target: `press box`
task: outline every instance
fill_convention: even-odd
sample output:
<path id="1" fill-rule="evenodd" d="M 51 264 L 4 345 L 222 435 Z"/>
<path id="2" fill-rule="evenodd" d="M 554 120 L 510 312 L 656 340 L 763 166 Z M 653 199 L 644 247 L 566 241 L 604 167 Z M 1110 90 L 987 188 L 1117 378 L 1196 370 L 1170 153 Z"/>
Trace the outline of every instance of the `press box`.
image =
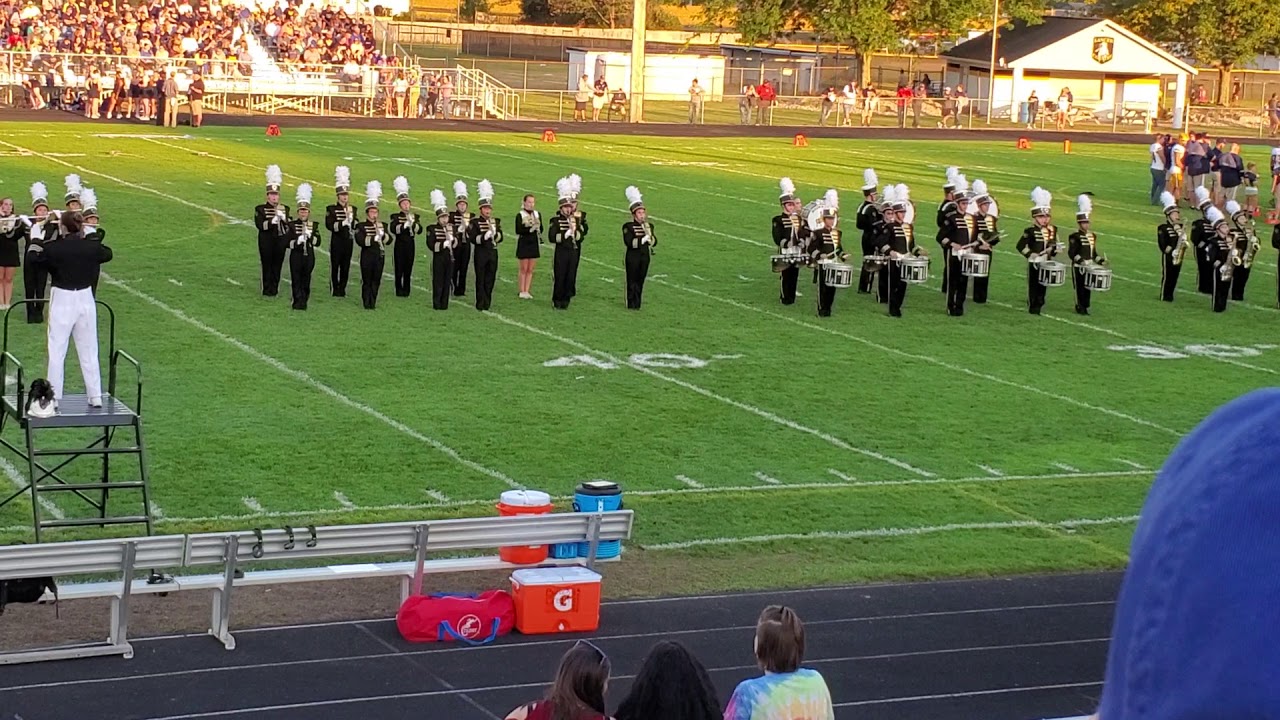
<path id="1" fill-rule="evenodd" d="M 520 569 L 511 574 L 512 593 L 515 601 L 516 620 L 515 627 L 521 634 L 539 634 L 596 631 L 599 626 L 601 597 L 601 576 L 585 567 L 568 565 L 567 567 Z"/>

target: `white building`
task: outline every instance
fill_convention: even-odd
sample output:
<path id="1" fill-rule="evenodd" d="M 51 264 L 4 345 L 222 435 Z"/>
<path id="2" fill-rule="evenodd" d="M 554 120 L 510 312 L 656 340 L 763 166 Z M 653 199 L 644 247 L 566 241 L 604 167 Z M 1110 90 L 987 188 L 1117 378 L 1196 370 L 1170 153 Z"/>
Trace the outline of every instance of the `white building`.
<path id="1" fill-rule="evenodd" d="M 991 96 L 995 117 L 1017 117 L 1019 106 L 1035 91 L 1040 102 L 1055 102 L 1064 87 L 1071 89 L 1074 106 L 1092 109 L 1099 118 L 1110 120 L 1112 113 L 1152 112 L 1158 107 L 1171 115 L 1174 128 L 1182 128 L 1190 76 L 1196 75 L 1196 69 L 1111 20 L 1046 16 L 1040 24 L 1013 23 L 1013 28 L 1001 27 L 996 38 L 994 93 L 989 92 L 992 47 L 990 31 L 941 54 L 947 63 L 944 83 L 948 86 L 964 85 L 970 97 L 980 99 L 978 108 L 986 108 L 985 99 Z"/>
<path id="2" fill-rule="evenodd" d="M 665 54 L 646 53 L 644 97 L 648 100 L 687 100 L 692 80 L 697 79 L 707 101 L 722 100 L 726 59 L 721 55 Z M 593 85 L 599 76 L 604 75 L 611 92 L 620 88 L 631 96 L 631 55 L 627 52 L 575 49 L 568 50 L 569 63 L 566 89 L 577 91 L 579 79 L 585 74 Z"/>

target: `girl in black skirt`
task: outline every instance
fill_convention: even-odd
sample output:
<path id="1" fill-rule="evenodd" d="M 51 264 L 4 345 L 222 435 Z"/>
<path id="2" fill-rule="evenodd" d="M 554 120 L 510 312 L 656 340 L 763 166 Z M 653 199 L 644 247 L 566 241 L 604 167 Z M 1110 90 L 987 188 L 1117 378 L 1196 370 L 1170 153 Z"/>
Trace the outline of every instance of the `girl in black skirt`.
<path id="1" fill-rule="evenodd" d="M 10 197 L 0 198 L 0 310 L 10 308 L 15 272 L 20 263 L 19 243 L 25 233 L 25 226 L 14 213 L 14 203 Z"/>
<path id="2" fill-rule="evenodd" d="M 526 194 L 523 199 L 522 209 L 515 222 L 517 237 L 516 255 L 519 265 L 519 298 L 524 299 L 532 299 L 531 288 L 533 273 L 537 260 L 540 256 L 540 246 L 543 229 L 542 219 L 535 209 L 535 197 L 531 194 Z"/>

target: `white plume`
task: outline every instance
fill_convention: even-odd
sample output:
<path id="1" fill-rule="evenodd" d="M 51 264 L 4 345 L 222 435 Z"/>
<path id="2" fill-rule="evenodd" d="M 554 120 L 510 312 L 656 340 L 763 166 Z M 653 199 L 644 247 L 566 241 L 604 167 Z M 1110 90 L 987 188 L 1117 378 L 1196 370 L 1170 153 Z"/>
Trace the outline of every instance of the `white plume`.
<path id="1" fill-rule="evenodd" d="M 312 186 L 308 183 L 302 183 L 297 187 L 296 194 L 296 198 L 297 204 L 301 205 L 305 204 L 310 206 L 312 199 L 313 191 Z"/>
<path id="2" fill-rule="evenodd" d="M 864 189 L 874 189 L 879 186 L 878 177 L 875 170 L 871 168 L 864 169 L 863 177 L 864 181 L 863 185 Z"/>
<path id="3" fill-rule="evenodd" d="M 788 177 L 782 177 L 779 182 L 780 191 L 781 195 L 794 195 L 796 191 L 795 183 Z"/>
<path id="4" fill-rule="evenodd" d="M 832 189 L 828 189 L 824 195 L 824 200 L 826 207 L 837 210 L 839 209 L 839 199 L 837 190 L 833 188 Z"/>
<path id="5" fill-rule="evenodd" d="M 350 187 L 350 169 L 346 166 L 337 166 L 335 169 L 335 186 Z"/>
<path id="6" fill-rule="evenodd" d="M 572 191 L 571 184 L 568 178 L 567 177 L 556 180 L 556 188 L 557 198 L 559 199 L 572 197 Z"/>
<path id="7" fill-rule="evenodd" d="M 48 195 L 47 189 L 45 183 L 41 182 L 36 182 L 31 187 L 32 201 L 47 199 Z"/>
<path id="8" fill-rule="evenodd" d="M 1053 197 L 1049 191 L 1038 186 L 1031 191 L 1031 199 L 1034 207 L 1041 208 L 1050 208 Z"/>
<path id="9" fill-rule="evenodd" d="M 278 165 L 271 165 L 266 168 L 265 174 L 267 184 L 274 185 L 281 185 L 283 181 L 282 171 Z"/>
<path id="10" fill-rule="evenodd" d="M 1195 189 L 1195 195 L 1198 206 L 1210 201 L 1210 192 L 1207 187 L 1200 186 Z"/>
<path id="11" fill-rule="evenodd" d="M 989 207 L 988 214 L 993 217 L 999 217 L 999 209 L 996 201 L 992 199 Z"/>
<path id="12" fill-rule="evenodd" d="M 1092 209 L 1092 201 L 1090 196 L 1082 194 L 1078 196 L 1078 214 L 1083 214 L 1087 215 L 1091 213 Z"/>
<path id="13" fill-rule="evenodd" d="M 1233 216 L 1241 211 L 1241 206 L 1236 200 L 1230 200 L 1225 205 L 1225 211 L 1228 216 Z"/>
<path id="14" fill-rule="evenodd" d="M 896 187 L 893 185 L 886 185 L 881 192 L 881 201 L 882 205 L 891 205 L 896 199 Z"/>
<path id="15" fill-rule="evenodd" d="M 492 184 L 486 179 L 482 179 L 477 185 L 478 195 L 481 200 L 491 200 L 494 196 L 494 190 Z"/>
<path id="16" fill-rule="evenodd" d="M 954 187 L 956 186 L 956 181 L 959 176 L 959 167 L 951 166 L 946 168 L 945 174 L 946 174 L 946 181 Z"/>
<path id="17" fill-rule="evenodd" d="M 972 186 L 973 192 L 977 195 L 987 195 L 988 189 L 985 181 L 978 179 L 974 179 Z"/>
<path id="18" fill-rule="evenodd" d="M 1163 208 L 1167 209 L 1176 206 L 1177 200 L 1170 191 L 1163 191 L 1160 198 Z"/>
<path id="19" fill-rule="evenodd" d="M 430 201 L 434 210 L 439 210 L 447 207 L 447 202 L 443 191 L 437 188 L 432 190 L 430 194 Z"/>
<path id="20" fill-rule="evenodd" d="M 65 177 L 65 183 L 67 194 L 71 194 L 80 195 L 83 189 L 81 178 L 78 174 L 70 174 Z"/>
<path id="21" fill-rule="evenodd" d="M 397 195 L 405 194 L 409 194 L 409 184 L 407 179 L 403 176 L 398 176 L 393 181 L 393 187 Z"/>
<path id="22" fill-rule="evenodd" d="M 97 209 L 97 203 L 96 192 L 90 188 L 84 188 L 80 195 L 81 197 L 82 206 L 86 209 L 92 208 Z"/>
<path id="23" fill-rule="evenodd" d="M 1210 224 L 1215 225 L 1225 220 L 1222 211 L 1211 205 L 1205 212 L 1205 218 Z"/>
<path id="24" fill-rule="evenodd" d="M 568 177 L 572 194 L 575 198 L 581 193 L 582 187 L 582 178 L 576 174 L 570 174 Z"/>
<path id="25" fill-rule="evenodd" d="M 969 184 L 964 174 L 957 173 L 952 179 L 955 192 L 959 193 L 968 191 L 969 187 Z"/>
<path id="26" fill-rule="evenodd" d="M 379 201 L 382 194 L 382 187 L 380 181 L 375 180 L 371 180 L 367 182 L 365 195 L 367 200 L 376 204 Z"/>
<path id="27" fill-rule="evenodd" d="M 900 183 L 895 186 L 895 200 L 899 202 L 910 203 L 910 192 L 909 187 L 905 184 Z"/>
<path id="28" fill-rule="evenodd" d="M 634 186 L 628 186 L 625 190 L 625 195 L 629 204 L 636 204 L 642 202 L 642 196 L 640 190 Z"/>
<path id="29" fill-rule="evenodd" d="M 453 189 L 455 197 L 467 197 L 468 194 L 466 182 L 459 180 L 454 182 Z"/>

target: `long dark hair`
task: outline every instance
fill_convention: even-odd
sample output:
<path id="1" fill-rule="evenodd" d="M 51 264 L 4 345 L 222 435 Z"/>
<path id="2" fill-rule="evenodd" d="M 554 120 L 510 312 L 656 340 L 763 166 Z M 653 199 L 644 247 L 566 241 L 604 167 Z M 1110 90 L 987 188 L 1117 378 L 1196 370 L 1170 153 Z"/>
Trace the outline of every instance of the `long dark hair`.
<path id="1" fill-rule="evenodd" d="M 64 211 L 61 215 L 60 223 L 66 235 L 73 235 L 78 234 L 82 231 L 83 225 L 83 217 L 80 211 Z"/>
<path id="2" fill-rule="evenodd" d="M 552 720 L 576 720 L 584 714 L 606 715 L 605 690 L 610 674 L 610 661 L 603 651 L 587 641 L 579 641 L 562 656 L 554 682 L 546 697 L 552 706 Z"/>
<path id="3" fill-rule="evenodd" d="M 631 687 L 630 692 L 618 709 L 615 720 L 721 720 L 722 714 L 719 698 L 705 667 L 681 644 L 670 641 L 661 641 L 653 646 L 646 657 Z"/>

